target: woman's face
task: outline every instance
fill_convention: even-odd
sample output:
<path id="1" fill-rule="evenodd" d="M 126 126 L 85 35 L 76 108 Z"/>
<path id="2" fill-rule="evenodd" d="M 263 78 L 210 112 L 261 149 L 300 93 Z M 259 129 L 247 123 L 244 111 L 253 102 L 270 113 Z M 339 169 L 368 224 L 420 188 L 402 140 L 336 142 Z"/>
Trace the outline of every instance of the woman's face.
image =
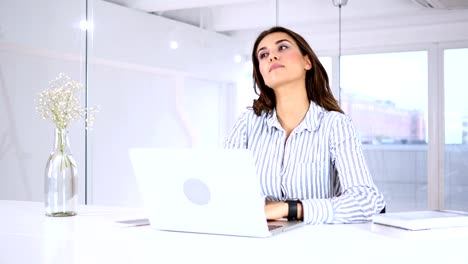
<path id="1" fill-rule="evenodd" d="M 311 68 L 311 63 L 307 56 L 302 54 L 296 43 L 288 34 L 281 32 L 276 32 L 268 35 L 261 40 L 257 48 L 257 56 L 259 63 L 260 72 L 267 86 L 274 89 L 282 85 L 302 80 L 305 82 L 306 71 Z"/>

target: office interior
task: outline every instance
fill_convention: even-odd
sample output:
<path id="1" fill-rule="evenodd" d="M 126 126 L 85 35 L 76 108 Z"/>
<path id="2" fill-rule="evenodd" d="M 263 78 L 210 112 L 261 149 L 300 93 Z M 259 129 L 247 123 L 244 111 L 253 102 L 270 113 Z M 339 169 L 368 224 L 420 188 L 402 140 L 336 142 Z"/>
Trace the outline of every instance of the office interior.
<path id="1" fill-rule="evenodd" d="M 69 126 L 70 146 L 78 167 L 80 204 L 133 207 L 143 206 L 127 151 L 137 147 L 218 148 L 237 118 L 256 98 L 253 89 L 251 51 L 256 36 L 263 30 L 276 25 L 288 27 L 305 37 L 327 70 L 333 92 L 345 112 L 352 118 L 361 139 L 368 166 L 376 184 L 385 196 L 388 212 L 440 209 L 468 211 L 468 18 L 468 5 L 466 1 L 431 0 L 350 0 L 340 6 L 331 1 L 303 0 L 194 0 L 186 1 L 76 0 L 1 0 L 0 5 L 0 200 L 44 201 L 44 169 L 54 141 L 54 124 L 41 119 L 35 108 L 35 97 L 60 73 L 65 73 L 85 86 L 80 98 L 85 105 L 100 107 L 93 128 L 87 130 L 83 119 Z"/>

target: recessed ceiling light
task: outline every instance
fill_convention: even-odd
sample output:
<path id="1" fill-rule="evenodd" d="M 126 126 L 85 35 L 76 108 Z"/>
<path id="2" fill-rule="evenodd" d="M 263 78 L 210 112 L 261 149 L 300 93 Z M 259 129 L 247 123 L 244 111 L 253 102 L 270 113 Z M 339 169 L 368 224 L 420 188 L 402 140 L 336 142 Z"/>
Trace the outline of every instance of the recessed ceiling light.
<path id="1" fill-rule="evenodd" d="M 175 50 L 176 49 L 178 48 L 178 42 L 176 41 L 171 41 L 169 47 L 170 45 L 170 48 Z"/>
<path id="2" fill-rule="evenodd" d="M 84 31 L 89 30 L 93 29 L 92 28 L 92 23 L 85 20 L 81 20 L 83 21 L 80 21 L 80 29 Z"/>

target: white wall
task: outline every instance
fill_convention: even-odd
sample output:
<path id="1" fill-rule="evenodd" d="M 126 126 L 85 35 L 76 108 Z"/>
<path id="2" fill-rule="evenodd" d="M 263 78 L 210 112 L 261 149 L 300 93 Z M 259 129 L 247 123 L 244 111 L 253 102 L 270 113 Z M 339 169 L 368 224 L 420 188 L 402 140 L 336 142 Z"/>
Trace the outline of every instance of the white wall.
<path id="1" fill-rule="evenodd" d="M 227 36 L 211 32 L 195 27 L 157 16 L 148 14 L 106 2 L 96 0 L 93 5 L 94 33 L 91 56 L 117 61 L 181 71 L 207 79 L 226 80 L 235 80 L 239 65 L 234 62 L 234 56 L 240 52 L 239 43 Z M 176 50 L 169 49 L 169 43 L 172 39 L 178 41 L 180 47 Z"/>

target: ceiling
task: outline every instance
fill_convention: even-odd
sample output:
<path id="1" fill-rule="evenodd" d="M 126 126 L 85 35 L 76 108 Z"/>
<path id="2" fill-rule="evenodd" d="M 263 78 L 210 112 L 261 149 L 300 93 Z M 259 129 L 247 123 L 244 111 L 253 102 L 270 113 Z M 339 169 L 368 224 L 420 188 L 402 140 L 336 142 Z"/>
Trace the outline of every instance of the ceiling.
<path id="1" fill-rule="evenodd" d="M 245 33 L 251 31 L 256 31 L 270 27 L 276 23 L 306 32 L 326 30 L 332 25 L 334 30 L 339 18 L 339 8 L 333 5 L 332 0 L 185 0 L 181 1 L 165 0 L 106 0 L 120 5 L 150 13 L 228 35 Z M 402 21 L 402 25 L 418 23 L 440 23 L 445 21 L 468 20 L 467 9 L 449 10 L 442 5 L 468 8 L 468 1 L 464 0 L 350 0 L 341 9 L 343 29 L 353 30 L 383 24 L 393 24 Z M 427 3 L 439 8 L 423 7 Z"/>
<path id="2" fill-rule="evenodd" d="M 275 25 L 285 26 L 299 33 L 309 41 L 314 40 L 314 47 L 324 53 L 331 52 L 337 49 L 333 43 L 338 43 L 338 31 L 341 12 L 341 30 L 348 48 L 361 45 L 358 40 L 367 36 L 368 40 L 360 41 L 371 45 L 373 40 L 384 33 L 392 35 L 396 32 L 408 32 L 400 34 L 415 34 L 413 42 L 417 42 L 420 38 L 413 29 L 418 29 L 423 35 L 434 31 L 434 29 L 459 27 L 468 23 L 468 0 L 349 0 L 341 9 L 333 4 L 334 0 L 177 0 L 103 0 L 157 16 L 164 17 L 211 31 L 235 37 L 239 42 L 245 44 L 245 50 L 250 51 L 251 42 L 261 31 Z M 388 44 L 384 40 L 376 39 L 378 45 Z M 440 30 L 439 34 L 444 34 L 444 30 Z"/>

